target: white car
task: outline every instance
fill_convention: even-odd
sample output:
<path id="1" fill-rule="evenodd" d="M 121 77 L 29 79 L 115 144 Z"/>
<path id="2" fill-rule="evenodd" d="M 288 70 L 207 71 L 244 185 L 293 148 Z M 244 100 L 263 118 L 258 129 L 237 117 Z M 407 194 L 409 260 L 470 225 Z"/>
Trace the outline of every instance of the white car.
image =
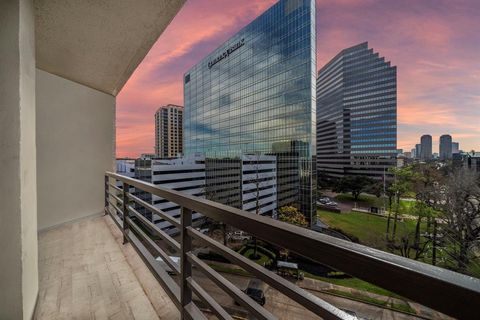
<path id="1" fill-rule="evenodd" d="M 230 239 L 234 241 L 244 241 L 252 239 L 250 238 L 252 237 L 242 231 L 234 231 L 234 232 L 229 234 L 228 237 Z"/>

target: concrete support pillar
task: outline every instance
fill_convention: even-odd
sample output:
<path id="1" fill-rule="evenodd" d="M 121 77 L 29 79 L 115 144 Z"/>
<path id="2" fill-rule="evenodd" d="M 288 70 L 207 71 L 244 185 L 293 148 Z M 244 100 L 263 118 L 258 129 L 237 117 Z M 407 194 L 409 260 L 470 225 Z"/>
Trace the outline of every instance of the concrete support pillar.
<path id="1" fill-rule="evenodd" d="M 37 216 L 36 167 L 35 108 L 35 54 L 34 13 L 33 0 L 1 0 L 0 5 L 0 170 L 0 249 L 0 319 L 31 319 L 34 311 L 38 290 L 38 261 Z"/>

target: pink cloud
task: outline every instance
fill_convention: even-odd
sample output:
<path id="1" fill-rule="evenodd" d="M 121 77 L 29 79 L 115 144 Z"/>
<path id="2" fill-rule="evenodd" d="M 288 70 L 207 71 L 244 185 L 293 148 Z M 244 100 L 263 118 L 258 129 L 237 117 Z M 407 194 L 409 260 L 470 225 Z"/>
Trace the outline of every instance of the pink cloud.
<path id="1" fill-rule="evenodd" d="M 479 149 L 480 133 L 478 122 L 480 115 L 480 58 L 480 39 L 477 34 L 480 29 L 480 2 L 473 0 L 452 1 L 440 0 L 386 0 L 382 1 L 366 0 L 317 0 L 317 68 L 319 69 L 342 49 L 365 41 L 383 56 L 397 66 L 398 90 L 399 147 L 410 149 L 424 132 L 437 136 L 442 133 L 451 133 L 455 140 L 459 138 L 465 149 Z M 129 80 L 117 99 L 117 155 L 134 157 L 143 152 L 152 152 L 154 142 L 153 115 L 158 106 L 169 103 L 183 104 L 183 73 L 207 54 L 277 1 L 244 0 L 240 1 L 198 0 L 188 1 Z"/>

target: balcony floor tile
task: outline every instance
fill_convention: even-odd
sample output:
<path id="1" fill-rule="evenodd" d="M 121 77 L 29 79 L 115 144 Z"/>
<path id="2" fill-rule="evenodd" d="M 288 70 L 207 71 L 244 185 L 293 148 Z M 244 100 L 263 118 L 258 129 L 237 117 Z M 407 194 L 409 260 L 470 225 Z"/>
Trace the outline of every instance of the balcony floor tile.
<path id="1" fill-rule="evenodd" d="M 178 317 L 178 312 L 173 304 L 130 245 L 122 245 L 121 233 L 112 222 L 110 217 L 92 217 L 65 224 L 39 234 L 39 295 L 35 319 L 173 319 Z"/>

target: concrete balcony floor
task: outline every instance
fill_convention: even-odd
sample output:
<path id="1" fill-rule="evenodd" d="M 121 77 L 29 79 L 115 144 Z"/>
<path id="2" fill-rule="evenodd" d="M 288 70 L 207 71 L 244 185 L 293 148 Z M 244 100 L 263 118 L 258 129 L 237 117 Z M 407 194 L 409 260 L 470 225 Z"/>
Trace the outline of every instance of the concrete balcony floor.
<path id="1" fill-rule="evenodd" d="M 122 235 L 109 216 L 96 216 L 68 223 L 40 233 L 39 238 L 39 293 L 35 319 L 164 319 L 179 319 L 179 312 L 140 258 L 130 245 L 122 245 Z"/>

